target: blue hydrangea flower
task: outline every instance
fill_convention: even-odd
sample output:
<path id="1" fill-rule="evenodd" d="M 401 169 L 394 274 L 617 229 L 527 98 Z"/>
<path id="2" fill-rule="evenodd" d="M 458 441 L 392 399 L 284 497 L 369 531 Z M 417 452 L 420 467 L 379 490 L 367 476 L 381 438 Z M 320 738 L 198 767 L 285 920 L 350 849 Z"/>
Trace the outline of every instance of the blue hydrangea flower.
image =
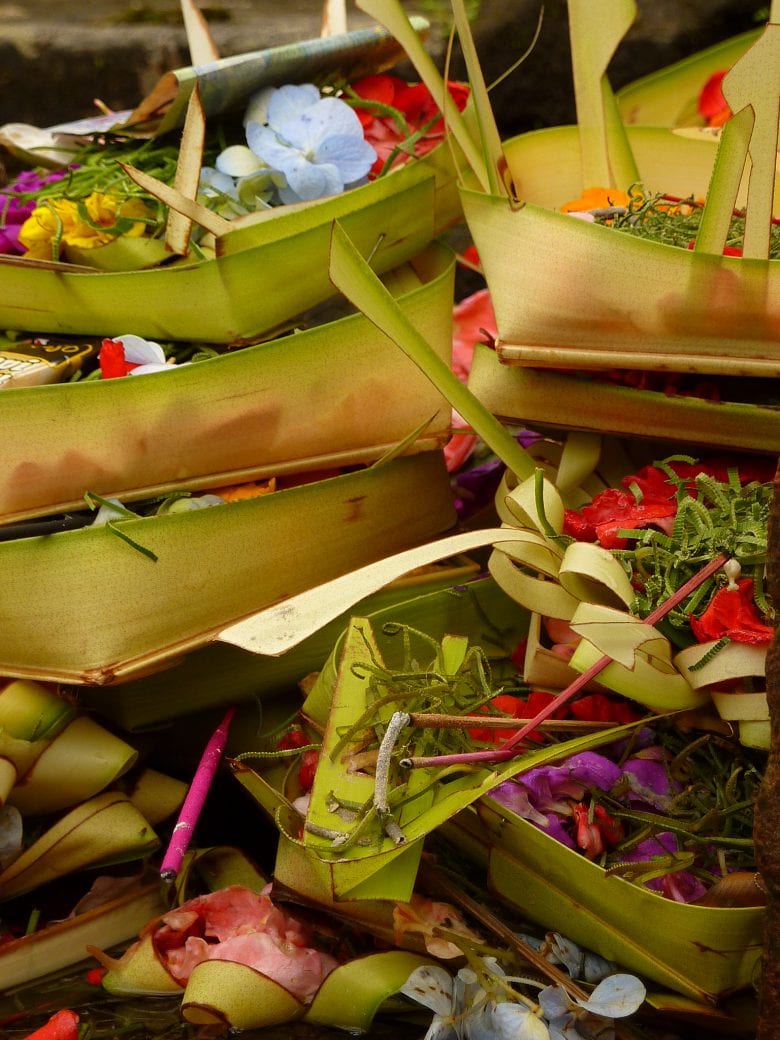
<path id="1" fill-rule="evenodd" d="M 247 143 L 252 152 L 269 167 L 283 174 L 287 185 L 278 190 L 281 201 L 286 203 L 335 195 L 362 180 L 367 174 L 376 158 L 375 149 L 365 141 L 360 121 L 351 107 L 336 97 L 321 97 L 318 88 L 311 84 L 283 86 L 274 91 L 267 103 L 267 126 L 252 120 L 246 126 Z"/>

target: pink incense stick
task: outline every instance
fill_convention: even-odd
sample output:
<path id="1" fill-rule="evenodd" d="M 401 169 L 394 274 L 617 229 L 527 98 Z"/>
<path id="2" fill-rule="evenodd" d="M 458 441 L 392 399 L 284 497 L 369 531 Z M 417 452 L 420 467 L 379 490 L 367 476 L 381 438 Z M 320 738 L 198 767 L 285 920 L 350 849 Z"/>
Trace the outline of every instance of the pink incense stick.
<path id="1" fill-rule="evenodd" d="M 524 725 L 499 749 L 469 752 L 448 755 L 410 758 L 402 760 L 402 765 L 418 768 L 430 766 L 448 766 L 468 763 L 489 765 L 509 759 L 517 755 L 516 746 L 542 722 L 549 718 L 556 710 L 571 699 L 613 661 L 611 657 L 604 655 L 580 675 L 555 698 Z M 721 553 L 707 564 L 663 602 L 642 621 L 653 626 L 706 580 L 717 572 L 729 559 Z"/>
<path id="2" fill-rule="evenodd" d="M 236 708 L 230 707 L 206 745 L 182 806 L 167 849 L 160 868 L 160 876 L 163 881 L 170 882 L 174 881 L 180 869 L 194 832 L 214 777 L 223 755 L 227 742 L 230 727 Z"/>

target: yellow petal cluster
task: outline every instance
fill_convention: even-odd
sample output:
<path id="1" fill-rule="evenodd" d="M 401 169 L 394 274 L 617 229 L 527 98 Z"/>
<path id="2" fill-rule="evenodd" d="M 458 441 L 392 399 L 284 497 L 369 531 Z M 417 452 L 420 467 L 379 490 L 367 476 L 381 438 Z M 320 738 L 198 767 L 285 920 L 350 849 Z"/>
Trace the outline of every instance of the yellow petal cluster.
<path id="1" fill-rule="evenodd" d="M 71 245 L 83 249 L 90 249 L 107 244 L 120 234 L 135 237 L 143 235 L 151 212 L 142 199 L 120 199 L 113 195 L 94 192 L 82 201 L 60 198 L 48 199 L 34 209 L 20 229 L 19 240 L 26 248 L 25 256 L 32 259 L 57 260 L 64 245 Z M 120 232 L 117 225 L 120 220 L 133 220 L 130 224 Z"/>

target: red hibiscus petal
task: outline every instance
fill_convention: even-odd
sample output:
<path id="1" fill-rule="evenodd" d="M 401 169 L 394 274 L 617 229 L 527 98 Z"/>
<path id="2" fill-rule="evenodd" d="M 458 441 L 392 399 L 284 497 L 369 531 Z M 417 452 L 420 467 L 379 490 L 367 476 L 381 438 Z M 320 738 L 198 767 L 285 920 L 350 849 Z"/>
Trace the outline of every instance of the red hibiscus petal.
<path id="1" fill-rule="evenodd" d="M 125 361 L 124 345 L 119 340 L 104 339 L 98 356 L 102 378 L 113 378 L 127 375 L 131 370 L 139 366 Z"/>
<path id="2" fill-rule="evenodd" d="M 748 578 L 739 580 L 736 590 L 725 586 L 715 593 L 703 614 L 698 618 L 690 615 L 690 625 L 695 638 L 700 642 L 707 642 L 727 637 L 737 642 L 755 645 L 765 645 L 772 641 L 774 630 L 762 620 L 753 598 L 753 580 Z"/>
<path id="3" fill-rule="evenodd" d="M 709 123 L 713 120 L 723 118 L 724 110 L 728 111 L 729 107 L 722 92 L 722 82 L 727 70 L 723 70 L 712 74 L 705 84 L 700 93 L 697 106 L 700 115 Z"/>

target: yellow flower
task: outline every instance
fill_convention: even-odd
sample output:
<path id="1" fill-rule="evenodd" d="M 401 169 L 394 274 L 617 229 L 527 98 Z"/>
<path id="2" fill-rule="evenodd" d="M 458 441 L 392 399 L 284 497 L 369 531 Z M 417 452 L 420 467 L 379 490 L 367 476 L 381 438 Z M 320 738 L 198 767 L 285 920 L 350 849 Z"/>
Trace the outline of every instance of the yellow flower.
<path id="1" fill-rule="evenodd" d="M 121 200 L 114 196 L 100 193 L 93 193 L 81 202 L 65 199 L 48 199 L 34 209 L 20 229 L 19 240 L 26 248 L 25 256 L 34 259 L 58 259 L 61 249 L 67 244 L 86 250 L 104 245 L 120 235 L 135 237 L 143 235 L 146 228 L 144 221 L 150 216 L 150 211 L 142 199 Z"/>

